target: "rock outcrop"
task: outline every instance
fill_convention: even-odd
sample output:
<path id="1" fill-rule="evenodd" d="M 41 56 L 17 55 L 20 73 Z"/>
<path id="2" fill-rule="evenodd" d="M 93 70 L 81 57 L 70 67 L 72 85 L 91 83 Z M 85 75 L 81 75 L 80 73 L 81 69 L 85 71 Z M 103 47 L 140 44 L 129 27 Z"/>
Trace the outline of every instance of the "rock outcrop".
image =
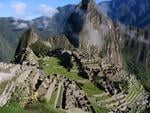
<path id="1" fill-rule="evenodd" d="M 135 74 L 143 83 L 147 83 L 144 85 L 149 89 L 148 81 L 150 80 L 149 75 L 149 70 L 148 72 L 150 62 L 148 57 L 150 52 L 149 51 L 150 43 L 149 36 L 150 38 L 149 31 L 144 31 L 140 29 L 130 27 L 130 28 L 121 25 L 121 24 L 114 22 L 100 11 L 99 10 L 93 0 L 83 0 L 76 8 L 76 9 L 71 15 L 66 26 L 66 35 L 67 37 L 70 41 L 76 47 L 80 49 L 80 51 L 87 53 L 87 55 L 94 59 L 100 57 L 104 59 L 108 62 L 112 64 L 114 64 L 121 68 L 128 69 L 130 72 Z"/>
<path id="2" fill-rule="evenodd" d="M 99 12 L 95 2 L 93 1 L 95 0 L 83 0 L 77 7 L 75 12 L 73 12 L 68 21 L 67 27 L 66 34 L 68 38 L 73 44 L 74 45 L 80 49 L 87 52 L 91 57 L 96 57 L 100 55 L 103 56 L 107 57 L 108 61 L 115 64 L 122 66 L 121 50 L 120 46 L 121 46 L 123 42 L 122 38 L 122 34 L 120 30 L 115 26 L 118 26 L 114 23 L 107 17 L 103 15 Z"/>
<path id="3" fill-rule="evenodd" d="M 15 63 L 23 63 L 23 61 L 27 60 L 31 60 L 31 62 L 34 60 L 36 60 L 36 57 L 33 52 L 30 48 L 31 45 L 35 43 L 38 39 L 39 38 L 36 32 L 32 29 L 28 29 L 22 36 L 17 47 L 15 55 Z"/>
<path id="4" fill-rule="evenodd" d="M 64 34 L 59 34 L 61 35 L 52 36 L 48 38 L 48 42 L 50 43 L 51 47 L 51 49 L 68 49 L 66 50 L 74 48 L 73 47 L 73 46 Z"/>
<path id="5" fill-rule="evenodd" d="M 149 31 L 145 31 L 140 29 L 137 29 L 133 27 L 128 27 L 125 34 L 125 40 L 124 45 L 122 50 L 123 52 L 123 57 L 125 61 L 125 65 L 130 73 L 134 73 L 142 82 L 147 90 L 150 90 L 150 83 L 149 85 L 150 77 L 149 79 L 150 71 L 149 72 L 150 64 L 150 33 Z"/>
<path id="6" fill-rule="evenodd" d="M 135 107 L 140 110 L 144 110 L 148 106 L 149 102 L 148 100 L 149 94 L 146 92 L 141 84 L 134 76 L 127 73 L 122 69 L 113 64 L 111 64 L 104 59 L 98 58 L 100 59 L 93 59 L 85 53 L 79 50 L 74 50 L 73 52 L 69 51 L 66 51 L 70 57 L 73 65 L 69 70 L 76 69 L 80 73 L 79 75 L 86 79 L 80 80 L 72 80 L 71 78 L 65 77 L 62 73 L 62 75 L 57 74 L 57 72 L 47 75 L 35 65 L 28 65 L 28 63 L 24 63 L 23 65 L 14 66 L 16 65 L 6 65 L 7 69 L 13 70 L 12 72 L 16 75 L 14 79 L 6 86 L 4 91 L 0 97 L 0 106 L 6 105 L 10 102 L 15 100 L 24 108 L 28 107 L 32 104 L 43 101 L 52 102 L 52 103 L 56 109 L 59 108 L 72 113 L 78 113 L 79 111 L 85 113 L 99 113 L 95 108 L 94 102 L 98 107 L 103 107 L 115 112 L 116 111 L 125 112 L 133 110 L 132 107 Z M 93 87 L 100 88 L 99 94 L 93 94 L 89 95 L 87 91 L 92 91 L 97 90 Z M 91 87 L 91 89 L 84 89 L 86 84 L 94 84 Z M 61 49 L 59 55 L 63 55 L 64 52 Z M 56 52 L 53 56 L 58 57 Z M 46 66 L 48 64 L 44 63 L 42 64 Z M 106 100 L 102 98 L 106 96 Z M 65 61 L 61 60 L 62 61 L 66 63 Z M 14 68 L 11 67 L 15 66 Z M 27 61 L 29 60 L 24 60 Z M 58 70 L 59 72 L 59 67 Z M 77 75 L 72 75 L 75 76 Z"/>
<path id="7" fill-rule="evenodd" d="M 120 0 L 112 0 L 110 1 L 106 1 L 99 3 L 100 9 L 103 13 L 108 14 L 110 18 L 111 18 L 115 21 L 118 21 L 122 23 L 122 24 L 135 26 L 139 28 L 143 28 L 149 30 L 150 26 L 149 18 L 150 16 L 149 14 L 150 10 L 150 1 L 148 0 L 142 0 L 144 1 L 138 0 L 128 0 L 124 1 Z"/>
<path id="8" fill-rule="evenodd" d="M 25 32 L 24 33 L 21 38 L 18 44 L 18 46 L 16 50 L 15 56 L 18 56 L 16 55 L 20 54 L 21 51 L 26 48 L 29 47 L 38 40 L 39 37 L 38 36 L 36 32 L 32 29 L 29 29 Z"/>
<path id="9" fill-rule="evenodd" d="M 20 39 L 20 40 L 17 47 L 14 59 L 14 62 L 17 63 L 23 64 L 34 65 L 38 64 L 37 60 L 38 60 L 37 56 L 42 56 L 46 55 L 49 51 L 51 47 L 50 43 L 47 41 L 40 40 L 40 39 L 36 31 L 32 29 L 29 29 L 25 32 L 24 33 Z"/>
<path id="10" fill-rule="evenodd" d="M 61 35 L 49 37 L 47 42 L 39 40 L 37 33 L 34 30 L 30 29 L 25 32 L 19 42 L 15 56 L 15 63 L 19 63 L 19 67 L 13 70 L 16 78 L 9 84 L 6 86 L 4 91 L 0 97 L 0 106 L 6 105 L 11 98 L 18 101 L 22 107 L 27 107 L 35 102 L 39 102 L 43 101 L 52 102 L 55 108 L 60 108 L 70 112 L 72 109 L 81 111 L 79 112 L 95 113 L 95 107 L 103 107 L 115 112 L 126 112 L 131 111 L 135 108 L 143 110 L 148 107 L 149 101 L 148 99 L 149 95 L 146 91 L 141 83 L 137 79 L 134 75 L 142 75 L 141 80 L 150 80 L 147 75 L 149 75 L 148 71 L 150 63 L 149 54 L 150 54 L 149 37 L 149 32 L 141 32 L 137 30 L 129 28 L 123 29 L 119 24 L 114 22 L 99 12 L 95 3 L 94 0 L 83 0 L 80 4 L 76 6 L 75 10 L 70 16 L 66 25 L 66 29 L 65 35 Z M 54 66 L 56 68 L 56 72 L 47 72 L 47 70 L 52 66 L 47 63 L 49 59 L 46 62 L 42 61 L 38 62 L 38 56 L 42 56 L 47 55 L 59 58 L 60 61 L 53 65 L 61 65 L 61 67 Z M 64 68 L 67 70 L 63 73 L 71 74 L 67 77 L 56 73 Z M 72 80 L 70 76 L 83 76 L 82 80 Z M 129 70 L 129 73 L 125 71 L 126 65 Z M 43 66 L 39 69 L 39 64 L 45 65 Z M 107 99 L 101 99 L 105 95 Z M 149 87 L 148 81 L 145 86 Z M 89 84 L 89 89 L 85 87 Z M 45 69 L 41 70 L 45 66 Z M 49 75 L 45 74 L 49 73 Z M 78 73 L 71 73 L 76 72 Z"/>
<path id="11" fill-rule="evenodd" d="M 15 76 L 15 79 L 12 79 L 6 86 L 3 92 L 0 96 L 0 107 L 2 107 L 7 104 L 11 101 L 15 101 L 19 102 L 22 107 L 25 107 L 32 103 L 33 101 L 37 101 L 37 102 L 43 99 L 44 98 L 48 103 L 50 100 L 54 100 L 54 104 L 53 102 L 55 108 L 59 108 L 63 109 L 67 111 L 74 109 L 76 109 L 84 113 L 89 113 L 93 112 L 92 110 L 92 106 L 91 106 L 87 97 L 83 90 L 81 89 L 75 81 L 71 80 L 70 79 L 56 74 L 47 76 L 43 71 L 38 69 L 36 66 L 31 66 L 27 65 L 23 64 L 25 65 L 15 65 L 10 68 L 14 72 Z M 53 98 L 52 96 L 53 94 Z"/>

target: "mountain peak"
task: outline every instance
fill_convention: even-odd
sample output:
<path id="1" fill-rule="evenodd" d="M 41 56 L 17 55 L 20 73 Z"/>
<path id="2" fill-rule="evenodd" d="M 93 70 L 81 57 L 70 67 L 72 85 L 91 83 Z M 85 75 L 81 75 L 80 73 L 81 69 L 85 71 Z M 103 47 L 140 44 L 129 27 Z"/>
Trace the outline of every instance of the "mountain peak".
<path id="1" fill-rule="evenodd" d="M 139 28 L 143 28 L 147 30 L 149 30 L 150 26 L 149 16 L 150 8 L 150 1 L 148 0 L 141 0 L 143 1 L 139 0 L 113 0 L 109 1 L 106 1 L 102 3 L 99 4 L 100 9 L 112 19 L 115 21 L 118 21 L 125 25 L 131 25 Z"/>
<path id="2" fill-rule="evenodd" d="M 90 3 L 94 3 L 96 1 L 94 0 L 82 0 L 82 9 L 87 10 Z"/>
<path id="3" fill-rule="evenodd" d="M 22 39 L 26 41 L 25 44 L 26 42 L 25 46 L 27 47 L 31 45 L 33 43 L 37 41 L 38 37 L 37 33 L 34 29 L 30 28 L 23 34 Z"/>
<path id="4" fill-rule="evenodd" d="M 20 56 L 21 56 L 23 51 L 24 51 L 34 43 L 38 40 L 38 36 L 35 30 L 30 28 L 28 30 L 24 32 L 24 33 L 20 39 L 19 43 L 17 47 L 15 55 L 15 59 L 18 61 L 20 61 Z"/>

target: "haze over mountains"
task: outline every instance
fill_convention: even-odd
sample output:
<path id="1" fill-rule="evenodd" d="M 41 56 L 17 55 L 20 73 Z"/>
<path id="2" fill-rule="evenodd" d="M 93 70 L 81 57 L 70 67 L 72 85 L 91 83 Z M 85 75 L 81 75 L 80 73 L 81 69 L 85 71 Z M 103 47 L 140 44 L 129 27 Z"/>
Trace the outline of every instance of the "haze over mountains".
<path id="1" fill-rule="evenodd" d="M 113 20 L 117 20 L 126 25 L 132 25 L 137 27 L 144 28 L 149 30 L 150 28 L 150 1 L 148 0 L 113 0 L 111 1 L 106 1 L 99 4 L 100 5 L 100 9 L 105 13 L 109 15 Z"/>
<path id="2" fill-rule="evenodd" d="M 133 10 L 132 9 L 139 7 L 139 1 L 137 0 L 128 3 L 128 5 L 124 2 L 120 2 L 120 0 L 113 0 L 115 1 L 105 2 L 100 4 L 100 6 L 93 5 L 92 4 L 88 10 L 88 17 L 85 16 L 87 12 L 81 10 L 75 5 L 67 5 L 63 7 L 58 8 L 59 12 L 55 14 L 52 18 L 42 16 L 42 17 L 37 18 L 30 21 L 26 21 L 21 19 L 17 19 L 12 17 L 0 18 L 0 40 L 1 38 L 0 44 L 1 48 L 0 49 L 0 57 L 1 61 L 8 61 L 12 60 L 20 38 L 23 32 L 29 28 L 35 29 L 39 35 L 40 38 L 47 41 L 48 37 L 61 37 L 59 36 L 67 37 L 72 44 L 76 47 L 83 48 L 88 48 L 92 45 L 97 46 L 97 48 L 101 48 L 105 45 L 105 49 L 101 49 L 106 51 L 106 48 L 110 48 L 113 44 L 107 45 L 103 44 L 104 40 L 106 41 L 108 37 L 114 37 L 112 43 L 114 43 L 118 49 L 110 50 L 114 53 L 108 53 L 108 57 L 115 59 L 111 60 L 115 63 L 122 63 L 121 54 L 123 48 L 123 55 L 127 61 L 127 65 L 132 69 L 129 70 L 133 71 L 139 75 L 143 74 L 147 79 L 142 80 L 148 80 L 148 68 L 150 63 L 149 54 L 149 48 L 150 42 L 149 35 L 149 31 L 145 30 L 149 26 L 149 22 L 146 17 L 140 15 L 149 15 L 148 10 L 149 12 L 149 7 L 146 6 L 150 3 L 147 0 L 141 3 L 147 8 L 139 13 L 135 13 L 137 9 Z M 120 20 L 121 24 L 113 25 L 110 23 L 116 24 L 115 21 L 119 19 L 114 17 L 121 17 L 119 14 L 125 15 L 128 14 L 125 10 L 124 13 L 114 12 L 116 11 L 121 11 L 113 8 L 119 4 L 122 10 L 128 7 L 133 13 L 136 18 L 128 17 L 132 21 L 124 20 L 125 21 Z M 138 25 L 139 21 L 140 21 L 139 17 L 144 19 L 146 23 L 141 26 Z M 120 40 L 116 40 L 117 32 L 124 35 L 122 35 Z M 105 12 L 104 10 L 106 7 L 105 3 L 109 4 L 109 11 Z M 120 31 L 115 31 L 115 26 L 120 25 Z M 137 68 L 136 65 L 143 67 L 141 73 L 141 68 Z M 114 13 L 119 15 L 117 16 L 112 16 Z M 97 53 L 97 50 L 93 53 L 93 54 Z M 97 11 L 93 10 L 96 7 Z M 114 20 L 113 22 L 109 16 Z M 137 52 L 131 52 L 135 50 Z M 149 84 L 147 81 L 145 84 Z M 82 4 L 80 2 L 79 6 Z M 115 56 L 110 56 L 110 54 Z M 145 27 L 145 29 L 141 28 Z M 87 43 L 87 39 L 89 40 Z M 136 22 L 134 22 L 137 21 L 137 25 Z M 138 27 L 140 28 L 135 28 Z M 108 16 L 107 15 L 108 12 Z"/>
<path id="3" fill-rule="evenodd" d="M 12 58 L 13 61 L 10 64 L 6 63 L 0 63 L 0 71 L 9 73 L 11 75 L 15 75 L 15 77 L 8 80 L 8 84 L 0 85 L 0 93 L 3 93 L 0 96 L 0 111 L 7 111 L 7 106 L 9 109 L 8 113 L 15 108 L 23 113 L 32 112 L 38 113 L 41 111 L 45 111 L 47 113 L 55 111 L 54 113 L 80 113 L 106 113 L 132 113 L 136 112 L 145 113 L 150 107 L 150 93 L 149 95 L 150 87 L 150 75 L 149 77 L 150 69 L 150 34 L 149 30 L 146 30 L 148 25 L 146 20 L 142 26 L 139 26 L 131 16 L 131 22 L 126 18 L 123 22 L 122 19 L 126 13 L 123 13 L 123 17 L 114 15 L 115 11 L 119 11 L 113 8 L 117 8 L 118 4 L 122 4 L 120 0 L 116 0 L 96 5 L 95 0 L 82 0 L 78 5 L 69 5 L 59 8 L 57 13 L 51 18 L 43 16 L 29 21 L 27 21 L 10 17 L 0 19 L 0 38 L 2 39 L 1 46 L 2 52 L 1 59 L 7 61 Z M 132 0 L 128 3 L 129 10 L 136 6 L 136 2 Z M 120 6 L 124 11 L 126 2 L 122 2 L 125 4 Z M 138 20 L 139 13 L 133 11 Z M 141 15 L 145 15 L 146 9 L 144 10 Z M 16 107 L 12 104 L 15 103 Z"/>
<path id="4" fill-rule="evenodd" d="M 21 19 L 17 19 L 13 17 L 0 18 L 0 39 L 4 42 L 3 48 L 1 48 L 1 52 L 0 50 L 2 56 L 0 58 L 2 60 L 8 61 L 9 60 L 13 57 L 15 50 L 16 46 L 21 35 L 24 31 L 31 27 L 32 28 L 36 29 L 40 35 L 41 36 L 46 39 L 48 36 L 53 35 L 60 34 L 64 32 L 64 26 L 66 22 L 67 19 L 74 9 L 76 7 L 73 5 L 68 5 L 63 7 L 58 8 L 59 12 L 52 18 L 42 16 L 42 17 L 37 18 L 30 21 L 26 21 Z M 7 51 L 11 51 L 10 56 L 5 52 Z M 6 49 L 3 49 L 4 48 Z"/>
<path id="5" fill-rule="evenodd" d="M 42 17 L 37 18 L 30 21 L 26 21 L 24 20 L 11 17 L 5 18 L 0 18 L 0 33 L 1 45 L 2 47 L 0 52 L 1 52 L 0 60 L 10 60 L 12 57 L 20 36 L 27 28 L 33 28 L 37 30 L 40 35 L 41 36 L 46 39 L 47 37 L 51 35 L 55 35 L 64 33 L 65 29 L 66 22 L 71 13 L 75 10 L 75 5 L 65 5 L 67 6 L 57 8 L 59 12 L 55 14 L 52 18 L 42 16 Z M 131 25 L 142 28 L 146 28 L 148 29 L 150 25 L 149 21 L 148 21 L 150 16 L 149 15 L 150 10 L 149 3 L 150 5 L 149 0 L 139 1 L 141 0 L 129 0 L 128 5 L 125 1 L 119 0 L 112 0 L 114 1 L 109 1 L 103 2 L 99 4 L 100 8 L 100 12 L 102 12 L 109 15 L 113 20 L 118 20 L 122 23 L 128 25 L 126 26 Z M 10 55 L 6 54 L 9 53 L 6 51 L 9 51 Z M 3 47 L 2 45 L 3 43 Z"/>
<path id="6" fill-rule="evenodd" d="M 62 8 L 59 8 L 60 12 L 52 18 L 41 17 L 32 21 L 32 23 L 26 21 L 27 27 L 23 29 L 15 29 L 14 31 L 19 33 L 23 31 L 29 27 L 34 28 L 37 32 L 42 40 L 49 41 L 53 48 L 56 48 L 54 42 L 57 43 L 56 46 L 61 44 L 61 38 L 63 35 L 62 41 L 65 42 L 61 47 L 63 48 L 67 47 L 66 49 L 70 47 L 68 41 L 76 48 L 87 50 L 88 54 L 95 55 L 99 56 L 100 53 L 102 57 L 108 58 L 109 62 L 115 64 L 120 66 L 118 67 L 126 67 L 130 72 L 135 74 L 142 80 L 144 85 L 149 89 L 149 76 L 150 57 L 149 59 L 150 46 L 149 31 L 143 30 L 143 29 L 130 26 L 125 26 L 113 21 L 107 16 L 102 13 L 101 12 L 93 0 L 90 0 L 87 8 L 86 4 L 87 0 L 83 1 L 76 6 L 72 5 L 68 5 Z M 56 41 L 49 40 L 50 38 L 55 39 L 56 36 Z M 66 10 L 71 9 L 68 11 Z M 25 20 L 24 23 L 25 25 Z"/>

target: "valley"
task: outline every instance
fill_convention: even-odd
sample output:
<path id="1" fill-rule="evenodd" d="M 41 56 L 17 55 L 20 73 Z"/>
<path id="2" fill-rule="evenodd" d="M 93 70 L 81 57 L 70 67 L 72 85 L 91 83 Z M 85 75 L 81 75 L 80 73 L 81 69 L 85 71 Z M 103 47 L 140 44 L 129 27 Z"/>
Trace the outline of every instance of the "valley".
<path id="1" fill-rule="evenodd" d="M 102 13 L 94 0 L 82 0 L 78 5 L 69 5 L 57 9 L 61 11 L 52 18 L 41 17 L 34 20 L 32 24 L 28 21 L 20 20 L 14 21 L 15 18 L 6 18 L 0 19 L 0 25 L 5 25 L 0 27 L 0 38 L 6 38 L 0 44 L 0 60 L 5 60 L 8 62 L 0 62 L 0 113 L 145 113 L 150 107 L 150 79 L 149 75 L 150 61 L 150 34 L 148 30 L 134 27 L 133 25 L 125 26 L 120 23 L 115 21 L 105 14 Z M 25 28 L 18 29 L 20 22 L 29 26 Z M 43 24 L 43 21 L 48 21 L 48 25 Z M 4 35 L 7 31 L 12 32 L 8 35 Z M 16 29 L 10 29 L 14 27 L 14 22 L 15 22 Z M 7 25 L 8 29 L 4 29 Z M 9 51 L 5 51 L 6 48 Z"/>
<path id="2" fill-rule="evenodd" d="M 67 63 L 69 59 L 63 60 L 62 55 L 65 51 L 59 52 L 55 54 L 41 58 L 39 58 L 39 68 L 44 70 L 37 70 L 35 66 L 27 66 L 26 64 L 18 66 L 13 66 L 5 68 L 5 70 L 10 70 L 16 71 L 16 73 L 19 78 L 11 80 L 9 89 L 9 84 L 5 85 L 5 90 L 11 91 L 6 93 L 6 92 L 1 95 L 0 99 L 3 99 L 4 101 L 1 101 L 0 105 L 3 105 L 6 98 L 9 99 L 12 94 L 14 100 L 21 96 L 18 95 L 22 95 L 20 99 L 20 105 L 13 100 L 10 101 L 10 105 L 8 104 L 9 110 L 4 107 L 0 112 L 2 111 L 6 113 L 11 113 L 14 109 L 18 110 L 15 112 L 22 113 L 31 112 L 40 113 L 40 110 L 44 109 L 51 113 L 64 112 L 78 113 L 79 111 L 85 113 L 107 113 L 112 110 L 118 110 L 122 111 L 127 110 L 129 106 L 137 106 L 141 105 L 140 109 L 146 106 L 140 103 L 146 102 L 145 98 L 148 96 L 140 82 L 136 80 L 133 75 L 129 75 L 123 71 L 120 74 L 125 77 L 129 81 L 128 88 L 125 90 L 121 88 L 122 90 L 117 92 L 119 89 L 112 84 L 111 83 L 109 87 L 105 87 L 103 83 L 95 82 L 94 77 L 98 79 L 95 81 L 99 81 L 103 80 L 103 76 L 107 77 L 108 76 L 112 76 L 111 81 L 116 80 L 117 74 L 113 75 L 113 66 L 111 69 L 111 64 L 107 64 L 103 65 L 101 63 L 97 64 L 97 62 L 93 62 L 89 59 L 77 60 L 75 54 L 78 51 L 74 51 L 70 55 L 71 51 L 66 51 L 71 58 L 70 60 L 71 68 L 69 67 L 65 68 L 65 64 Z M 97 68 L 101 72 L 94 74 L 83 73 L 80 68 L 80 63 L 77 61 L 84 61 L 85 66 L 90 68 L 91 64 L 96 66 L 96 68 L 92 67 L 91 73 Z M 112 90 L 108 88 L 114 88 L 113 91 L 117 91 L 112 93 Z M 38 106 L 44 106 L 39 109 Z M 25 107 L 23 110 L 21 106 Z M 21 86 L 17 86 L 21 83 Z M 36 109 L 38 110 L 34 110 L 34 106 Z M 5 93 L 6 97 L 3 96 Z M 80 54 L 85 55 L 80 52 Z M 91 78 L 88 76 L 93 76 Z M 104 69 L 101 69 L 102 66 Z M 16 90 L 14 93 L 14 89 Z M 103 66 L 98 65 L 100 64 Z M 110 71 L 107 73 L 105 72 Z M 18 74 L 21 73 L 21 75 Z"/>

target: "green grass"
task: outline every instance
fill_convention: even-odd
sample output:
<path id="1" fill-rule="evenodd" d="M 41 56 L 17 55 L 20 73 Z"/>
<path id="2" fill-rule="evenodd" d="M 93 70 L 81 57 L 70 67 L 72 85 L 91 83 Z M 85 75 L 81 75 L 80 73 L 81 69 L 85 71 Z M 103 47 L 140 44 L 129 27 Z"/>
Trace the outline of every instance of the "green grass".
<path id="1" fill-rule="evenodd" d="M 81 87 L 85 92 L 88 97 L 92 97 L 96 98 L 93 95 L 101 94 L 105 92 L 104 91 L 100 89 L 90 81 L 86 80 L 88 79 L 83 78 L 80 76 L 79 76 L 77 72 L 68 72 L 68 70 L 61 65 L 60 64 L 61 60 L 56 57 L 47 57 L 40 59 L 40 67 L 44 70 L 46 74 L 51 74 L 49 75 L 56 74 L 60 75 L 65 76 L 74 80 L 77 80 L 75 81 L 82 80 L 86 82 L 80 83 L 79 84 Z M 95 104 L 92 104 L 96 112 L 97 113 L 107 113 L 108 111 L 107 109 L 99 106 Z M 53 93 L 52 96 L 51 101 L 50 99 L 49 105 L 53 106 L 56 99 L 56 97 L 57 91 Z"/>
<path id="2" fill-rule="evenodd" d="M 139 97 L 137 96 L 141 96 L 139 95 L 144 91 L 143 87 L 137 80 L 133 80 L 131 84 L 130 82 L 129 94 L 128 92 L 127 100 L 129 104 L 135 103 L 133 102 Z"/>
<path id="3" fill-rule="evenodd" d="M 104 106 L 116 103 L 117 102 L 118 102 L 115 98 L 114 100 L 106 101 L 102 101 L 102 105 Z"/>
<path id="4" fill-rule="evenodd" d="M 60 64 L 61 60 L 56 57 L 45 57 L 45 58 L 41 60 L 41 66 L 46 73 L 49 74 L 57 74 L 68 77 L 74 80 L 82 80 L 85 78 L 83 78 L 80 76 L 79 76 L 77 72 L 70 72 L 65 68 L 61 65 Z"/>
<path id="5" fill-rule="evenodd" d="M 27 107 L 26 110 L 27 112 L 25 113 L 67 113 L 65 112 L 60 109 L 56 109 L 52 107 L 54 106 L 52 106 L 47 103 L 38 103 Z"/>
<path id="6" fill-rule="evenodd" d="M 0 83 L 0 96 L 2 94 L 5 89 L 5 88 L 8 83 L 8 81 L 3 81 L 5 82 Z"/>
<path id="7" fill-rule="evenodd" d="M 0 108 L 0 113 L 26 113 L 28 112 L 24 112 L 26 111 L 22 109 L 19 105 L 20 104 L 15 103 L 11 103 L 9 106 L 5 106 Z"/>
<path id="8" fill-rule="evenodd" d="M 107 108 L 101 107 L 96 104 L 97 103 L 92 102 L 91 103 L 93 107 L 96 112 L 97 113 L 108 113 L 109 111 Z"/>
<path id="9" fill-rule="evenodd" d="M 93 85 L 95 84 L 93 83 L 89 81 L 82 84 L 81 82 L 80 85 L 85 92 L 88 96 L 93 96 L 94 95 L 103 93 L 103 90 L 100 90 L 97 86 Z"/>
<path id="10" fill-rule="evenodd" d="M 53 106 L 54 108 L 55 99 L 56 101 L 57 91 L 59 90 L 54 90 L 56 91 L 53 91 L 50 101 L 47 103 Z"/>
<path id="11" fill-rule="evenodd" d="M 97 101 L 102 101 L 110 98 L 110 96 L 108 95 L 104 95 L 106 96 L 96 97 L 95 97 Z"/>
<path id="12" fill-rule="evenodd" d="M 51 106 L 45 103 L 37 103 L 32 105 L 28 105 L 24 110 L 19 104 L 15 103 L 11 103 L 9 106 L 5 106 L 1 108 L 0 109 L 0 113 L 67 113 L 63 111 L 58 109 L 55 109 Z"/>
<path id="13" fill-rule="evenodd" d="M 47 54 L 50 49 L 51 48 L 45 45 L 47 44 L 43 44 L 45 43 L 40 40 L 36 41 L 33 45 L 32 43 L 31 48 L 35 54 L 35 55 L 39 56 L 43 56 Z"/>
<path id="14" fill-rule="evenodd" d="M 77 72 L 68 72 L 67 69 L 60 65 L 60 61 L 61 62 L 58 58 L 54 57 L 46 57 L 42 59 L 41 62 L 41 66 L 47 74 L 57 74 L 68 77 L 74 80 L 86 80 L 80 76 L 79 76 Z M 102 93 L 103 91 L 98 88 L 93 83 L 89 81 L 86 82 L 82 84 L 81 85 L 81 86 L 85 92 L 86 92 L 88 96 L 93 96 L 93 95 Z"/>
<path id="15" fill-rule="evenodd" d="M 56 98 L 57 100 L 56 99 L 57 103 L 55 103 L 57 107 L 58 106 L 62 104 L 62 102 L 61 104 L 62 100 L 63 96 L 62 98 L 63 94 L 63 91 L 64 89 L 65 88 L 61 87 L 58 97 Z"/>
<path id="16" fill-rule="evenodd" d="M 128 72 L 133 74 L 136 75 L 137 79 L 141 81 L 141 82 L 144 86 L 145 89 L 149 91 L 150 91 L 150 75 L 149 77 L 150 69 L 149 71 L 150 66 L 148 65 L 146 66 L 145 62 L 141 62 L 136 60 L 135 58 L 139 55 L 136 54 L 139 53 L 137 48 L 133 48 L 129 49 L 126 48 L 124 52 L 123 50 L 124 65 L 125 68 Z"/>

